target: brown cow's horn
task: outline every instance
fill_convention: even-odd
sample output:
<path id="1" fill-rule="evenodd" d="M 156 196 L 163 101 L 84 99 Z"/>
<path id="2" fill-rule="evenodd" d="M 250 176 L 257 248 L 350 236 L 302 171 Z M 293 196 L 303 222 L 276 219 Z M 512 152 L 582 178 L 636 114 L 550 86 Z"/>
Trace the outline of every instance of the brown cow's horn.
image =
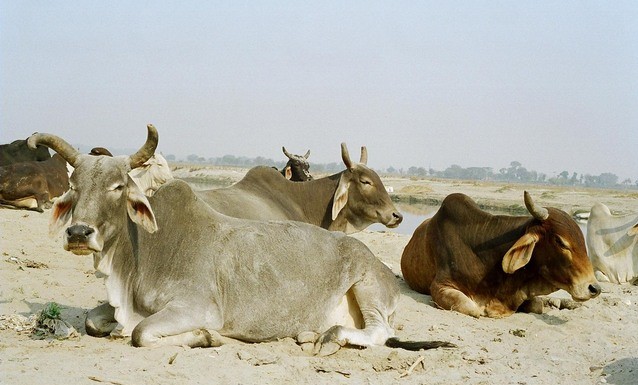
<path id="1" fill-rule="evenodd" d="M 366 146 L 362 146 L 361 149 L 360 163 L 367 165 L 367 150 Z"/>
<path id="2" fill-rule="evenodd" d="M 31 149 L 35 149 L 39 145 L 43 145 L 52 149 L 65 159 L 70 165 L 74 167 L 80 153 L 63 139 L 55 135 L 43 133 L 35 133 L 27 139 L 27 144 Z"/>
<path id="3" fill-rule="evenodd" d="M 285 147 L 282 146 L 283 153 L 290 159 L 292 159 L 293 155 L 288 152 L 285 148 Z"/>
<path id="4" fill-rule="evenodd" d="M 132 170 L 143 165 L 146 161 L 152 157 L 158 144 L 159 139 L 157 130 L 151 123 L 146 126 L 148 131 L 146 143 L 134 154 L 130 156 L 130 166 Z"/>
<path id="5" fill-rule="evenodd" d="M 306 158 L 307 160 L 310 155 L 310 150 L 308 150 L 304 156 L 305 160 Z"/>
<path id="6" fill-rule="evenodd" d="M 341 143 L 341 149 L 342 159 L 345 165 L 348 169 L 352 168 L 352 163 L 350 159 L 349 155 L 345 142 L 343 143 Z"/>
<path id="7" fill-rule="evenodd" d="M 536 206 L 532 200 L 530 194 L 526 191 L 524 191 L 524 200 L 527 210 L 531 213 L 534 218 L 541 220 L 546 220 L 549 215 L 548 210 L 545 208 Z"/>

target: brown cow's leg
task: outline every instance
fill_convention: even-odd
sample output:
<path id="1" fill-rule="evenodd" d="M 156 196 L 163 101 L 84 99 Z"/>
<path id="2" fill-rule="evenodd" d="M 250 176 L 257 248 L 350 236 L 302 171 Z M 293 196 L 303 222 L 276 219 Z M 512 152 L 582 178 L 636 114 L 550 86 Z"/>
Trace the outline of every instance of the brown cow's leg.
<path id="1" fill-rule="evenodd" d="M 543 314 L 545 307 L 553 307 L 559 309 L 567 309 L 572 310 L 578 308 L 583 304 L 567 298 L 543 297 L 534 297 L 533 299 L 527 300 L 519 307 L 518 311 L 523 312 L 539 314 Z"/>
<path id="2" fill-rule="evenodd" d="M 430 287 L 432 297 L 434 302 L 443 309 L 456 311 L 465 314 L 478 318 L 483 314 L 482 309 L 471 299 L 459 290 L 449 286 L 439 285 L 435 280 Z"/>

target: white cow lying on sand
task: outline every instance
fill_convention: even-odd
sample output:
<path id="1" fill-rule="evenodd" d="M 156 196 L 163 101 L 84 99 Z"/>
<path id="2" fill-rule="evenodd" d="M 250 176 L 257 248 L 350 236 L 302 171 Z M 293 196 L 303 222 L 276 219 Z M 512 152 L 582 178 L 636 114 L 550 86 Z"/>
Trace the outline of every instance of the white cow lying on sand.
<path id="1" fill-rule="evenodd" d="M 173 177 L 166 159 L 160 153 L 154 153 L 148 160 L 138 167 L 130 171 L 129 174 L 137 185 L 144 193 L 147 196 L 152 196 L 159 186 L 173 179 Z M 107 149 L 102 147 L 94 147 L 89 154 L 95 156 L 113 156 L 111 152 Z M 73 172 L 74 167 L 67 163 L 67 167 L 69 178 Z"/>
<path id="2" fill-rule="evenodd" d="M 587 225 L 587 238 L 588 253 L 591 260 L 598 280 L 602 282 L 623 283 L 631 282 L 638 283 L 638 218 L 636 214 L 617 216 L 612 215 L 608 207 L 601 203 L 597 203 L 592 208 Z"/>
<path id="3" fill-rule="evenodd" d="M 159 187 L 173 178 L 170 168 L 165 158 L 160 154 L 156 153 L 140 166 L 130 171 L 129 174 L 146 196 L 152 196 Z"/>
<path id="4" fill-rule="evenodd" d="M 121 327 L 121 334 L 130 335 L 133 346 L 184 345 L 194 347 L 218 346 L 227 338 L 255 342 L 294 337 L 305 347 L 313 347 L 316 354 L 332 354 L 345 345 L 371 346 L 382 345 L 417 350 L 425 348 L 450 347 L 455 345 L 440 341 L 406 342 L 396 339 L 391 325 L 399 300 L 399 286 L 395 276 L 364 244 L 339 232 L 331 232 L 313 225 L 291 221 L 260 221 L 232 218 L 218 213 L 196 196 L 192 189 L 183 181 L 173 180 L 160 187 L 152 197 L 147 198 L 127 173 L 144 163 L 154 153 L 158 140 L 157 130 L 149 124 L 147 142 L 134 155 L 113 157 L 80 154 L 61 138 L 48 134 L 35 134 L 29 138 L 29 145 L 43 144 L 53 149 L 75 167 L 69 190 L 54 204 L 51 225 L 53 230 L 65 227 L 63 243 L 65 249 L 79 255 L 93 254 L 99 270 L 107 276 L 105 282 L 109 301 L 88 312 L 85 324 L 87 333 L 94 336 L 104 336 Z"/>

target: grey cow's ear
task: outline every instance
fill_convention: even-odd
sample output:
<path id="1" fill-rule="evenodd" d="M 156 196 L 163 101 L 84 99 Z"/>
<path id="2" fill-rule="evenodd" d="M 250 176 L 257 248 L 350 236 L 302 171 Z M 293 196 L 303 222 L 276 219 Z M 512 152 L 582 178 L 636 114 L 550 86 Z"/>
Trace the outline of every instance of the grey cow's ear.
<path id="1" fill-rule="evenodd" d="M 128 193 L 127 198 L 127 212 L 132 221 L 143 227 L 147 231 L 150 233 L 154 233 L 158 228 L 154 214 L 147 198 L 129 175 L 128 180 L 127 189 Z"/>
<path id="2" fill-rule="evenodd" d="M 531 258 L 535 245 L 540 239 L 539 235 L 535 233 L 525 233 L 506 253 L 502 261 L 502 268 L 505 273 L 511 274 L 528 264 Z"/>
<path id="3" fill-rule="evenodd" d="M 346 177 L 344 172 L 341 176 L 333 198 L 332 215 L 333 222 L 337 217 L 340 212 L 345 206 L 347 202 L 348 198 L 348 192 L 350 184 L 350 180 Z"/>

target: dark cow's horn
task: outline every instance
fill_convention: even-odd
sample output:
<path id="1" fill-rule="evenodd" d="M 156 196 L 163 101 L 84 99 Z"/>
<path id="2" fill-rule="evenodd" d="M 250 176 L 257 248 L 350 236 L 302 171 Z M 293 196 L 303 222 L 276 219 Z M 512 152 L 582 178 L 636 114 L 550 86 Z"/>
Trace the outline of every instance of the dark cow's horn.
<path id="1" fill-rule="evenodd" d="M 293 155 L 288 152 L 285 148 L 285 147 L 282 146 L 283 153 L 290 159 L 292 159 Z"/>
<path id="2" fill-rule="evenodd" d="M 304 156 L 305 160 L 306 158 L 307 160 L 310 155 L 310 150 L 308 150 Z"/>
<path id="3" fill-rule="evenodd" d="M 367 150 L 366 146 L 362 146 L 361 149 L 360 163 L 367 165 Z"/>
<path id="4" fill-rule="evenodd" d="M 532 199 L 530 195 L 527 191 L 524 191 L 524 200 L 527 210 L 531 213 L 534 218 L 541 220 L 546 220 L 549 215 L 548 210 L 545 208 L 536 206 Z"/>
<path id="5" fill-rule="evenodd" d="M 341 149 L 342 159 L 345 165 L 348 169 L 352 168 L 352 163 L 350 159 L 348 150 L 345 143 L 346 142 L 342 143 L 341 144 Z"/>
<path id="6" fill-rule="evenodd" d="M 130 165 L 131 169 L 137 168 L 143 165 L 148 159 L 152 157 L 158 144 L 158 133 L 156 129 L 152 124 L 148 124 L 147 127 L 148 132 L 147 139 L 145 143 L 137 152 L 130 156 Z"/>
<path id="7" fill-rule="evenodd" d="M 62 156 L 70 165 L 74 167 L 80 153 L 63 139 L 55 135 L 43 133 L 35 133 L 26 140 L 28 145 L 31 149 L 35 149 L 39 145 L 43 145 L 50 148 Z"/>

